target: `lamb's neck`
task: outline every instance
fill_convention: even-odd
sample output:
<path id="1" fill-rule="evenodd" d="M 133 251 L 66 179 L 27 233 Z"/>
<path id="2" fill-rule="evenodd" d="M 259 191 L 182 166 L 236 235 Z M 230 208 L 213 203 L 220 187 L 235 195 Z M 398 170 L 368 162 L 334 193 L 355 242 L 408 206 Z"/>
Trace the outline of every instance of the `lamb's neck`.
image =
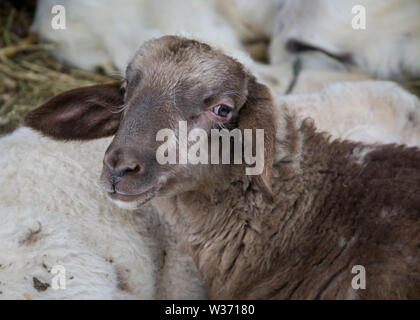
<path id="1" fill-rule="evenodd" d="M 310 124 L 298 123 L 294 117 L 285 117 L 286 130 L 278 135 L 278 156 L 273 168 L 273 189 L 275 200 L 273 206 L 265 203 L 259 190 L 249 177 L 233 175 L 229 177 L 230 182 L 207 187 L 202 190 L 187 192 L 171 199 L 171 203 L 167 208 L 173 207 L 173 214 L 194 259 L 209 288 L 211 297 L 227 298 L 240 296 L 242 291 L 249 286 L 253 278 L 270 273 L 275 266 L 283 263 L 292 252 L 301 245 L 300 241 L 309 229 L 317 228 L 316 221 L 317 210 L 311 210 L 314 199 L 322 202 L 313 186 L 323 186 L 331 176 L 321 173 L 328 170 L 328 152 L 330 145 L 326 136 L 315 132 Z M 245 279 L 243 271 L 247 270 Z M 314 165 L 307 162 L 313 161 Z"/>

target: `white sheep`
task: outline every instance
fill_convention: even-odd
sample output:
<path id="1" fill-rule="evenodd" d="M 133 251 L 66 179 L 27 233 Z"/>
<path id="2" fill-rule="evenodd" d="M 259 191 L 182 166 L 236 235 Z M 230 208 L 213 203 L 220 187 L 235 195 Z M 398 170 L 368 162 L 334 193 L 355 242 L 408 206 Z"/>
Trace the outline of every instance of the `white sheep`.
<path id="1" fill-rule="evenodd" d="M 311 88 L 318 87 L 319 91 L 315 90 L 305 94 L 277 95 L 276 105 L 285 105 L 294 110 L 302 117 L 309 117 L 313 119 L 318 129 L 329 133 L 335 138 L 345 139 L 370 143 L 398 143 L 413 146 L 420 145 L 420 101 L 416 96 L 408 92 L 395 83 L 386 81 L 360 81 L 356 82 L 342 82 L 326 84 L 313 83 Z M 299 82 L 296 89 L 299 93 Z M 307 92 L 307 87 L 302 89 Z"/>
<path id="2" fill-rule="evenodd" d="M 0 299 L 106 299 L 205 298 L 205 292 L 190 258 L 177 252 L 175 236 L 169 225 L 163 222 L 151 207 L 146 207 L 137 212 L 128 212 L 115 206 L 100 193 L 97 182 L 100 170 L 101 157 L 110 139 L 103 139 L 87 142 L 58 142 L 42 136 L 29 128 L 20 128 L 11 134 L 0 139 L 0 218 L 2 222 L 0 229 Z M 64 283 L 56 280 L 61 267 L 65 268 L 65 289 L 60 289 Z"/>
<path id="3" fill-rule="evenodd" d="M 235 31 L 230 24 L 217 12 L 215 0 L 156 0 L 117 0 L 94 0 L 90 1 L 76 0 L 69 1 L 59 0 L 39 0 L 32 29 L 40 36 L 41 40 L 54 42 L 56 47 L 53 51 L 54 56 L 60 60 L 83 69 L 92 70 L 98 67 L 102 67 L 109 71 L 114 65 L 122 73 L 135 51 L 144 41 L 167 34 L 182 33 L 186 32 L 202 37 L 206 40 L 226 45 L 235 48 L 240 48 L 241 45 Z M 61 5 L 65 7 L 66 19 L 66 29 L 55 29 L 51 27 L 51 20 L 53 16 L 50 9 L 55 5 Z"/>
<path id="4" fill-rule="evenodd" d="M 54 56 L 60 60 L 83 69 L 93 70 L 98 67 L 102 67 L 109 73 L 113 73 L 113 66 L 117 67 L 119 73 L 123 74 L 127 64 L 137 48 L 146 40 L 166 34 L 182 34 L 199 39 L 220 48 L 243 61 L 254 73 L 274 90 L 280 93 L 287 91 L 294 79 L 293 63 L 295 59 L 284 52 L 285 56 L 277 65 L 262 64 L 249 59 L 241 42 L 252 43 L 271 39 L 276 14 L 281 8 L 282 0 L 267 0 L 262 3 L 249 0 L 212 0 L 208 1 L 170 0 L 133 0 L 117 1 L 113 0 L 97 1 L 86 1 L 74 0 L 70 2 L 47 0 L 39 0 L 32 30 L 36 32 L 43 41 L 55 42 Z M 317 73 L 316 77 L 310 77 L 319 82 L 344 81 L 352 77 L 347 74 L 350 68 L 324 55 L 323 54 L 300 54 L 301 64 L 301 71 L 317 69 L 326 69 L 331 73 L 335 73 L 334 77 L 326 73 Z M 50 12 L 53 5 L 62 4 L 66 10 L 66 29 L 55 29 L 51 27 L 51 20 L 54 15 Z M 314 80 L 308 80 L 308 88 Z M 356 73 L 357 80 L 362 78 Z M 300 83 L 304 83 L 304 79 L 299 79 Z"/>
<path id="5" fill-rule="evenodd" d="M 420 50 L 420 3 L 416 0 L 407 0 L 403 1 L 395 0 L 362 0 L 340 1 L 318 0 L 282 0 L 276 19 L 276 24 L 270 49 L 270 62 L 276 64 L 282 63 L 294 55 L 286 50 L 290 49 L 299 51 L 304 49 L 313 48 L 324 51 L 347 63 L 354 63 L 366 72 L 376 77 L 387 79 L 403 79 L 418 78 L 420 74 L 420 63 L 418 57 Z M 358 29 L 353 27 L 353 20 L 358 20 L 358 15 L 365 13 L 365 29 Z M 357 26 L 359 21 L 354 21 Z"/>

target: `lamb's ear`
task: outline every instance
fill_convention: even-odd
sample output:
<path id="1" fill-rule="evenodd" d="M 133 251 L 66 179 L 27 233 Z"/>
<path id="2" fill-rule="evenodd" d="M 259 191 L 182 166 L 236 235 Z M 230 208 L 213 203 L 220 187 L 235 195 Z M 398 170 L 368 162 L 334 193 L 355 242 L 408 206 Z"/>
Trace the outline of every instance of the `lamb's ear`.
<path id="1" fill-rule="evenodd" d="M 275 154 L 276 120 L 275 119 L 274 102 L 269 89 L 252 78 L 248 84 L 248 95 L 247 100 L 239 113 L 239 119 L 238 126 L 242 133 L 244 129 L 252 129 L 253 155 L 258 151 L 256 144 L 256 129 L 264 129 L 264 148 L 261 154 L 256 154 L 257 157 L 264 158 L 264 167 L 262 173 L 253 177 L 256 184 L 262 192 L 265 201 L 269 203 L 273 201 L 272 183 L 271 178 L 273 162 Z"/>
<path id="2" fill-rule="evenodd" d="M 71 140 L 88 140 L 113 135 L 119 127 L 121 114 L 115 111 L 117 107 L 123 105 L 123 96 L 121 90 L 121 81 L 112 83 L 79 88 L 67 91 L 53 97 L 37 108 L 29 112 L 26 116 L 25 121 L 25 125 L 41 132 L 46 135 L 56 139 Z"/>

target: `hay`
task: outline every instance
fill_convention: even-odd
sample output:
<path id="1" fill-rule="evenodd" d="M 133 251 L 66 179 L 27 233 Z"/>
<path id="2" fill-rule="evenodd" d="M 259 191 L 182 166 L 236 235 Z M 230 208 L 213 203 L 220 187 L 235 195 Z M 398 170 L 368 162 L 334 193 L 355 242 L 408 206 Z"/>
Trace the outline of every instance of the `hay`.
<path id="1" fill-rule="evenodd" d="M 114 79 L 99 73 L 93 73 L 69 67 L 51 57 L 50 52 L 53 47 L 53 44 L 43 44 L 37 43 L 36 35 L 28 33 L 34 14 L 34 7 L 31 1 L 25 1 L 17 6 L 15 1 L 6 1 L 1 4 L 0 11 L 0 135 L 11 131 L 21 124 L 25 114 L 52 96 L 63 91 L 79 87 L 112 81 Z"/>
<path id="2" fill-rule="evenodd" d="M 414 94 L 420 98 L 420 80 L 418 80 L 414 81 L 406 82 L 402 84 L 404 88 Z"/>

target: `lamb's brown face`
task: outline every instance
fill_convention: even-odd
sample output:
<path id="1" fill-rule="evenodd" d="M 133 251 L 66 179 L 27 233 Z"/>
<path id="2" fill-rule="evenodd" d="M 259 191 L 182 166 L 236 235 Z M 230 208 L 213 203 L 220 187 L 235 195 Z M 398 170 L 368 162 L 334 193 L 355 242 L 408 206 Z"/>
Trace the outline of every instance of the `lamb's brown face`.
<path id="1" fill-rule="evenodd" d="M 173 36 L 166 36 L 145 43 L 135 56 L 128 67 L 124 81 L 75 89 L 59 94 L 28 114 L 26 118 L 26 125 L 56 139 L 73 140 L 88 140 L 116 134 L 104 157 L 101 183 L 112 199 L 126 203 L 141 204 L 156 195 L 171 195 L 203 183 L 206 175 L 214 178 L 214 172 L 218 173 L 217 177 L 224 176 L 231 166 L 224 164 L 198 164 L 190 162 L 189 150 L 181 149 L 180 141 L 185 137 L 188 144 L 210 144 L 210 130 L 223 128 L 232 129 L 238 128 L 241 133 L 246 129 L 264 129 L 263 142 L 263 151 L 257 154 L 264 158 L 262 171 L 255 173 L 255 181 L 267 199 L 271 197 L 270 170 L 274 155 L 275 121 L 272 99 L 268 88 L 258 83 L 255 78 L 246 71 L 240 63 L 200 42 Z M 159 160 L 159 151 L 164 143 L 170 146 L 166 151 L 175 150 L 175 161 L 163 162 Z M 189 133 L 204 132 L 205 137 L 190 140 Z M 246 143 L 227 153 L 233 152 L 246 147 Z M 215 152 L 219 155 L 225 151 L 223 146 Z M 174 139 L 169 139 L 168 130 L 172 132 Z M 185 155 L 189 160 L 184 163 Z"/>
<path id="2" fill-rule="evenodd" d="M 129 202 L 133 201 L 142 202 L 163 191 L 162 187 L 166 185 L 175 174 L 178 185 L 196 172 L 194 166 L 178 164 L 159 164 L 156 158 L 158 148 L 164 142 L 156 140 L 160 129 L 171 129 L 178 135 L 179 121 L 186 121 L 188 131 L 198 127 L 210 133 L 210 129 L 222 127 L 235 128 L 238 112 L 246 100 L 248 76 L 241 64 L 204 44 L 193 40 L 167 36 L 144 44 L 127 68 L 125 80 L 121 88 L 124 99 L 124 108 L 119 128 L 104 157 L 104 165 L 101 177 L 101 183 L 112 199 Z"/>

